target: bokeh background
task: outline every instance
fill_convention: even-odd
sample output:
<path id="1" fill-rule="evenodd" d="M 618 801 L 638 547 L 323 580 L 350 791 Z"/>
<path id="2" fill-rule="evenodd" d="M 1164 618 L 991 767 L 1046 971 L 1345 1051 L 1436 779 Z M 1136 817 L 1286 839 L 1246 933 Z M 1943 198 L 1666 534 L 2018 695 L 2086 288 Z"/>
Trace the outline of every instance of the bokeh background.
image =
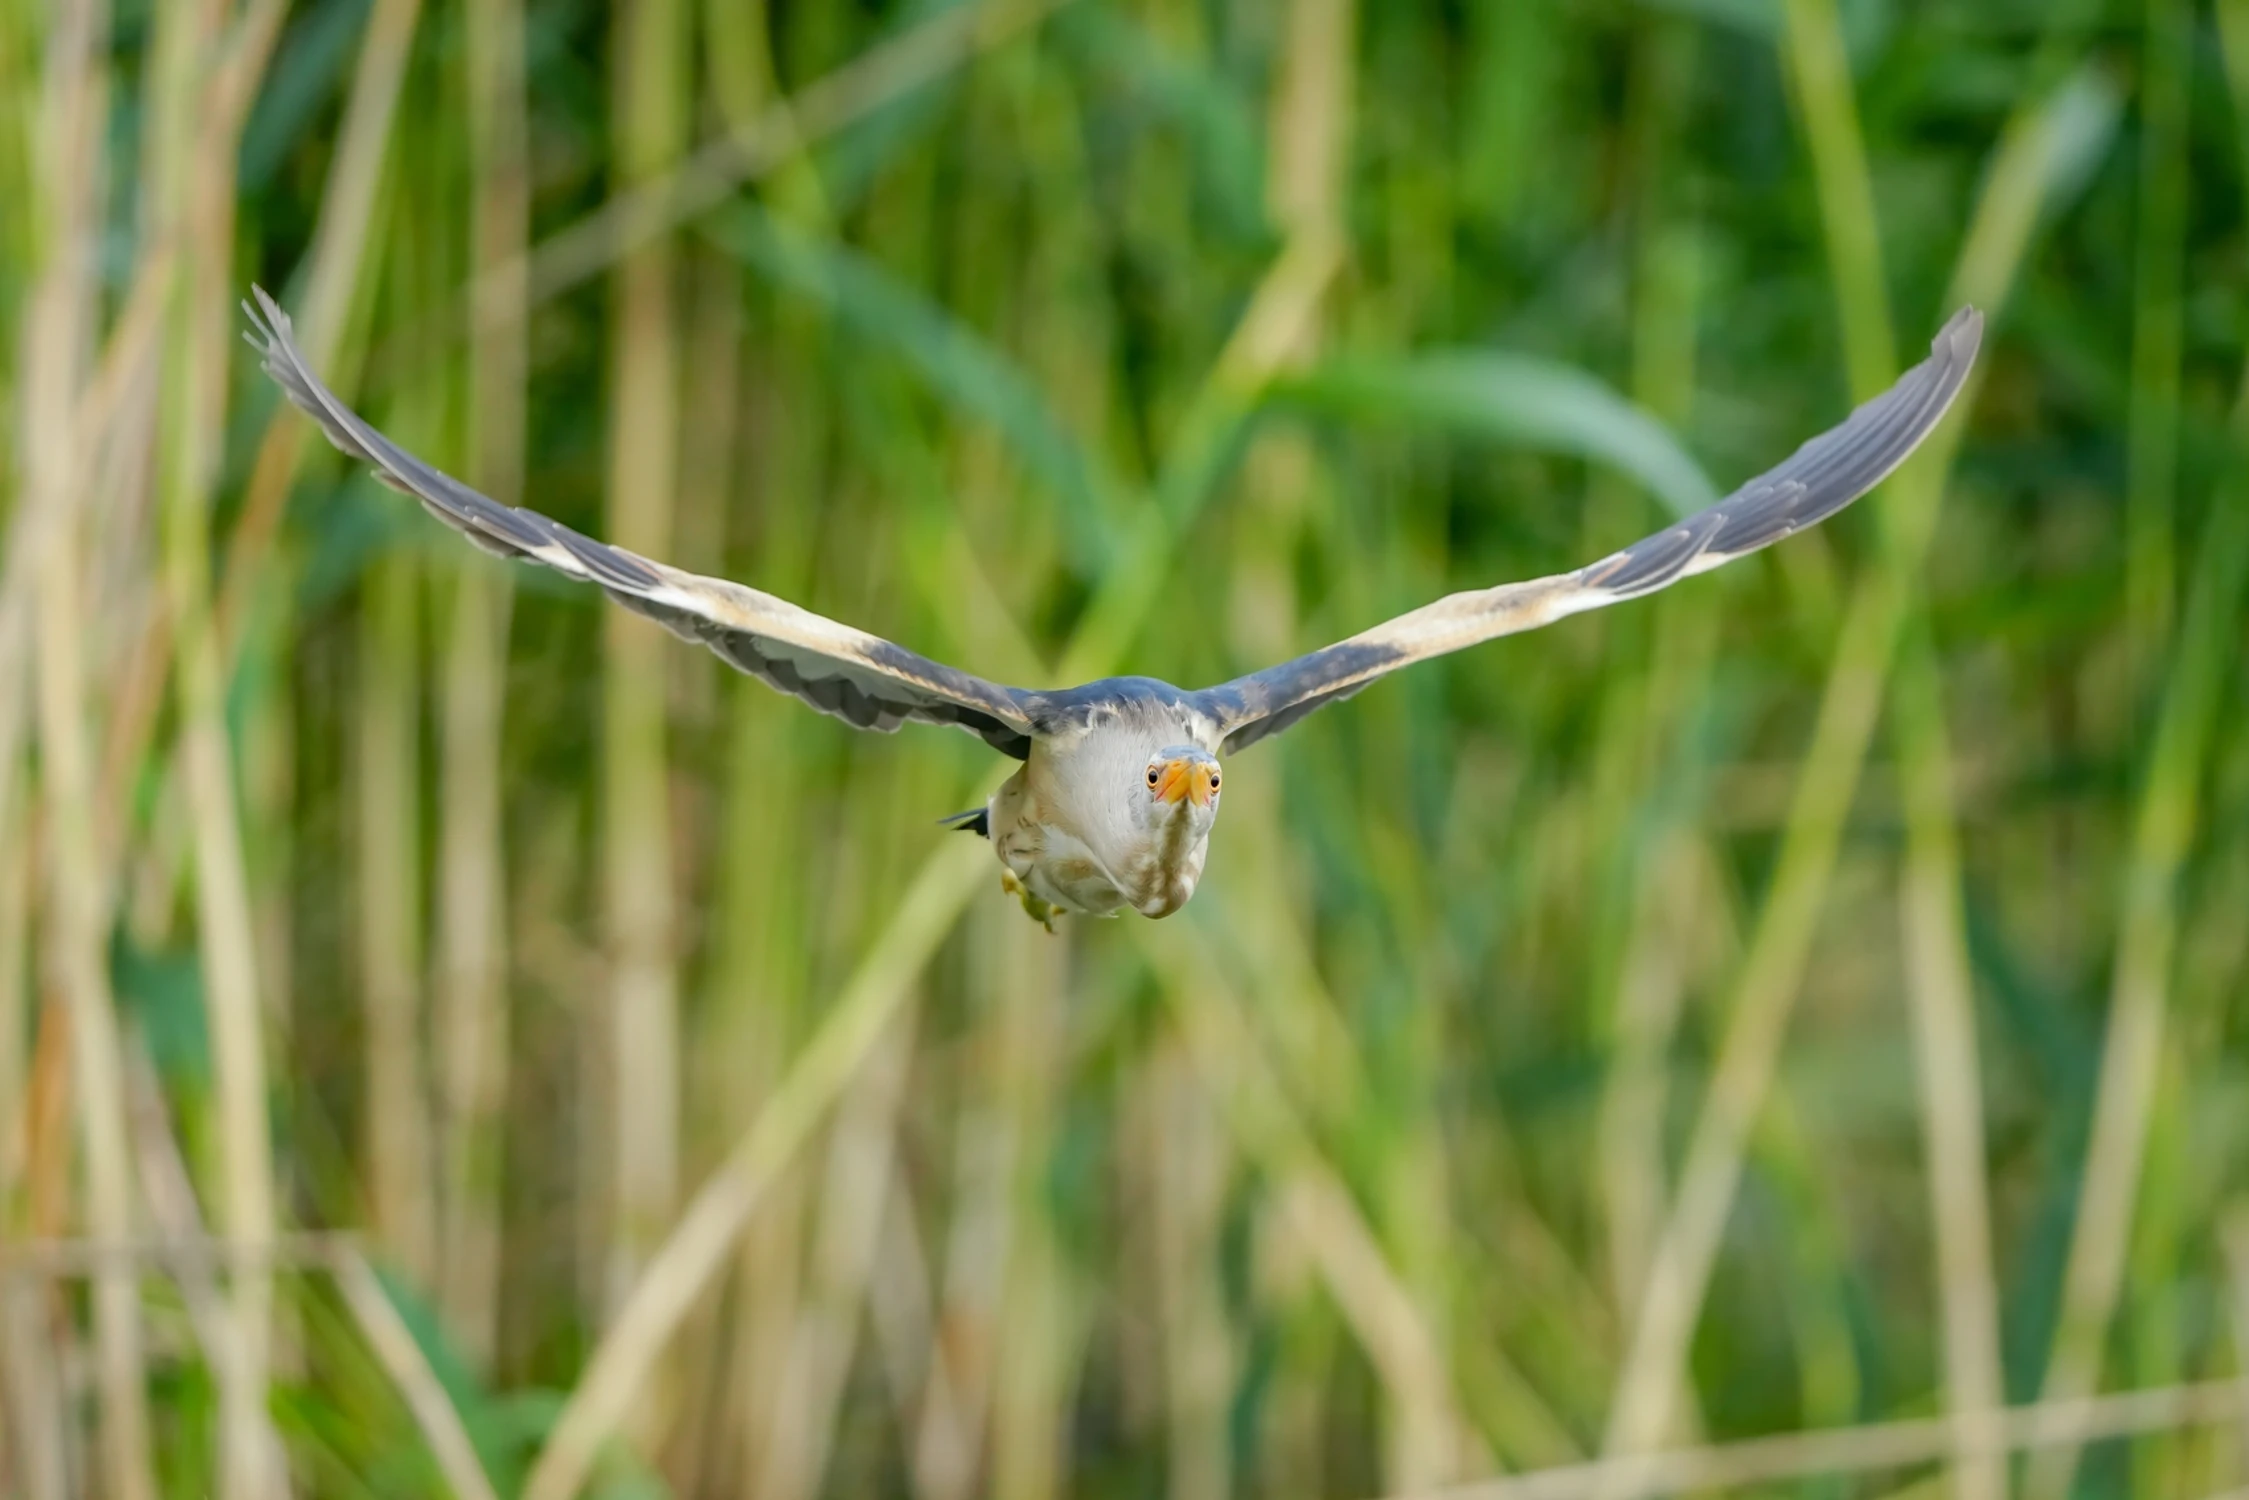
<path id="1" fill-rule="evenodd" d="M 77 1496 L 1367 1497 L 1489 1481 L 1476 1495 L 2209 1496 L 2246 1484 L 2243 956 L 2249 949 L 2249 495 L 2243 491 L 2249 0 L 639 0 L 8 0 L 0 21 L 0 329 L 7 344 L 0 731 L 0 1490 L 38 1500 Z M 1447 591 L 1574 567 L 1758 472 L 1887 382 L 1962 301 L 1990 317 L 1979 378 L 1928 452 L 1840 520 L 1710 578 L 1408 673 L 1238 761 L 1202 893 L 1170 922 L 1026 923 L 980 844 L 937 828 L 1002 769 L 966 735 L 855 736 L 569 585 L 487 560 L 340 461 L 255 372 L 235 300 L 270 287 L 328 379 L 409 445 L 493 494 L 682 565 L 733 575 L 1005 681 L 1042 686 L 1129 667 L 1198 686 L 1341 636 Z"/>

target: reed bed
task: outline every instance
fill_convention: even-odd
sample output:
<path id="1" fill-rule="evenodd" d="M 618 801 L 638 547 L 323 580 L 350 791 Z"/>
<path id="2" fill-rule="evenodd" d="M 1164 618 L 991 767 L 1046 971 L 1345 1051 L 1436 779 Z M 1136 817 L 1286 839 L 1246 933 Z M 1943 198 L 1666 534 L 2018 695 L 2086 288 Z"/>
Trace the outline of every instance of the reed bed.
<path id="1" fill-rule="evenodd" d="M 13 0 L 0 7 L 1 376 L 0 585 L 0 1493 L 75 1496 L 1125 1496 L 2213 1496 L 2249 1487 L 2249 1057 L 2238 1025 L 2249 946 L 2249 0 L 1358 3 L 1354 0 L 678 0 L 616 8 L 503 0 Z M 1882 386 L 1961 301 L 1991 319 L 1965 410 L 1866 504 L 1750 563 L 1389 681 L 1241 760 L 1199 898 L 1171 922 L 1025 923 L 979 844 L 936 827 L 1000 769 L 965 735 L 854 736 L 549 576 L 508 572 L 335 459 L 233 341 L 249 282 L 277 290 L 317 367 L 412 448 L 496 496 L 1026 685 L 1133 669 L 1199 685 L 1329 640 L 1451 590 L 1574 566 L 1705 502 Z"/>

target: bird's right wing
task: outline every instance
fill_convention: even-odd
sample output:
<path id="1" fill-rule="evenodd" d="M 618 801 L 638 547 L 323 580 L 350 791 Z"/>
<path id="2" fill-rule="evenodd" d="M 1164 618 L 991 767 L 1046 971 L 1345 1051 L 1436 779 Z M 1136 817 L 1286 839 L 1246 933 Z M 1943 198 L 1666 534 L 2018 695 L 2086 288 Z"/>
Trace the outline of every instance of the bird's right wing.
<path id="1" fill-rule="evenodd" d="M 1900 464 L 1938 424 L 1959 392 L 1977 355 L 1982 329 L 1981 313 L 1962 307 L 1936 336 L 1930 356 L 1836 427 L 1806 442 L 1790 458 L 1718 503 L 1617 553 L 1569 573 L 1449 596 L 1334 645 L 1194 695 L 1197 705 L 1217 723 L 1227 753 L 1243 748 L 1403 667 L 1508 634 L 1531 630 L 1566 616 L 1643 595 L 1732 560 L 1824 520 L 1870 489 Z"/>
<path id="2" fill-rule="evenodd" d="M 490 553 L 542 563 L 569 576 L 596 584 L 628 608 L 655 619 L 680 636 L 702 642 L 733 666 L 855 726 L 887 732 L 910 720 L 957 725 L 1018 760 L 1027 757 L 1032 734 L 1031 694 L 967 674 L 744 585 L 686 572 L 583 536 L 542 514 L 497 503 L 409 454 L 356 414 L 318 379 L 293 341 L 289 317 L 264 291 L 253 288 L 255 305 L 243 304 L 253 328 L 246 336 L 290 401 L 317 421 L 334 447 L 371 465 L 380 481 L 419 500 L 432 515 Z"/>

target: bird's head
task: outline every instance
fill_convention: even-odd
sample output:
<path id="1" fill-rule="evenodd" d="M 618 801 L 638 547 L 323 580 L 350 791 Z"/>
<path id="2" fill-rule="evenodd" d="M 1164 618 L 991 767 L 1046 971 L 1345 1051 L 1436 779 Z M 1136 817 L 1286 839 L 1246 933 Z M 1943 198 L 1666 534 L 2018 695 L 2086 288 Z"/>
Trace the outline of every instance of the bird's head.
<path id="1" fill-rule="evenodd" d="M 1169 830 L 1179 827 L 1199 839 L 1214 823 L 1220 799 L 1222 778 L 1217 756 L 1194 745 L 1180 744 L 1157 749 L 1142 768 L 1137 798 L 1144 826 Z"/>
<path id="2" fill-rule="evenodd" d="M 1143 915 L 1163 918 L 1187 904 L 1200 878 L 1207 841 L 1217 815 L 1221 789 L 1221 771 L 1215 754 L 1185 743 L 1166 746 L 1148 756 L 1129 795 L 1136 825 L 1135 854 L 1126 864 L 1135 892 L 1134 905 Z"/>

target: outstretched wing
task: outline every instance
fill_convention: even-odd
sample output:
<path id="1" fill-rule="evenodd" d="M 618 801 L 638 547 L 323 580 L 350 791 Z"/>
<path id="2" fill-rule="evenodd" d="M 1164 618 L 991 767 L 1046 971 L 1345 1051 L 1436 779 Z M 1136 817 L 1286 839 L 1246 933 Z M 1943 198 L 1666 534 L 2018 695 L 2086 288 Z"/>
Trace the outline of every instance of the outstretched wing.
<path id="1" fill-rule="evenodd" d="M 1026 694 L 929 660 L 889 642 L 731 581 L 691 574 L 585 537 L 546 516 L 497 503 L 410 455 L 357 415 L 316 377 L 292 339 L 290 319 L 262 289 L 253 288 L 255 304 L 243 304 L 253 328 L 246 336 L 290 401 L 317 421 L 334 447 L 373 466 L 378 480 L 418 499 L 433 516 L 496 555 L 533 561 L 601 587 L 624 606 L 656 620 L 683 638 L 702 642 L 733 666 L 854 726 L 888 732 L 909 720 L 958 725 L 1019 760 L 1028 756 L 1032 727 Z"/>
<path id="2" fill-rule="evenodd" d="M 1537 628 L 1562 617 L 1644 595 L 1758 549 L 1831 516 L 1886 477 L 1923 441 L 1954 401 L 1974 361 L 1982 332 L 1981 313 L 1962 307 L 1933 340 L 1931 356 L 1904 374 L 1889 390 L 1858 407 L 1842 424 L 1806 442 L 1787 460 L 1718 503 L 1613 555 L 1566 574 L 1449 596 L 1334 645 L 1194 695 L 1199 705 L 1219 724 L 1227 753 L 1241 749 L 1400 668 L 1491 639 Z"/>

